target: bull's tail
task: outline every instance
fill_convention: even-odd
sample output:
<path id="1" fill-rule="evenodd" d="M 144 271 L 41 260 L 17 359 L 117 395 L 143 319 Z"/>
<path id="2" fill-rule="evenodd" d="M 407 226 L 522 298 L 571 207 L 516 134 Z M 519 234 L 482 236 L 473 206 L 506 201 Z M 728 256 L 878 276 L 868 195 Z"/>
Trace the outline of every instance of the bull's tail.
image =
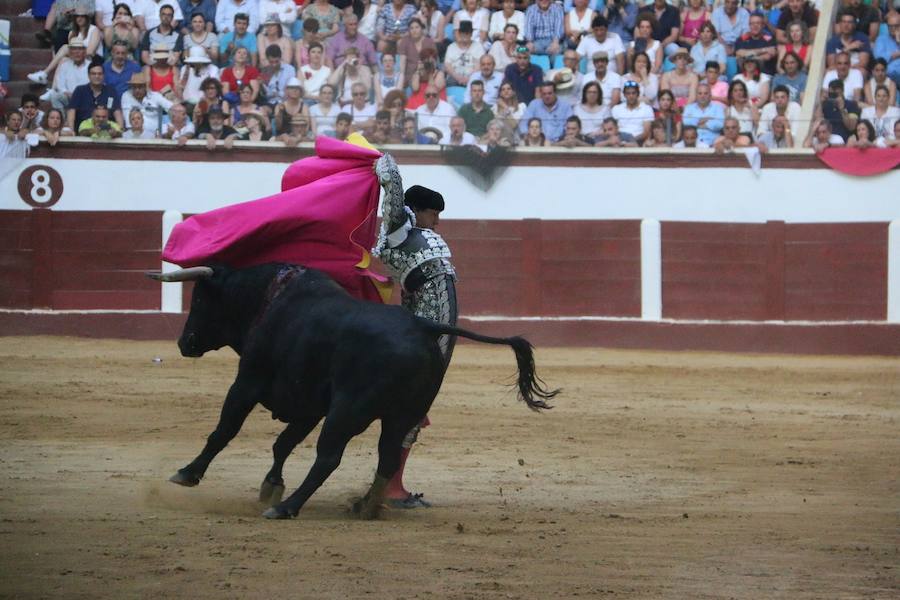
<path id="1" fill-rule="evenodd" d="M 519 399 L 525 402 L 528 407 L 535 411 L 553 408 L 545 402 L 551 399 L 559 393 L 559 389 L 549 390 L 542 379 L 537 376 L 532 344 L 527 340 L 518 336 L 504 338 L 487 336 L 457 327 L 439 323 L 423 318 L 418 319 L 431 333 L 438 335 L 452 335 L 469 339 L 479 342 L 497 345 L 509 345 L 515 353 L 518 369 L 517 387 Z"/>

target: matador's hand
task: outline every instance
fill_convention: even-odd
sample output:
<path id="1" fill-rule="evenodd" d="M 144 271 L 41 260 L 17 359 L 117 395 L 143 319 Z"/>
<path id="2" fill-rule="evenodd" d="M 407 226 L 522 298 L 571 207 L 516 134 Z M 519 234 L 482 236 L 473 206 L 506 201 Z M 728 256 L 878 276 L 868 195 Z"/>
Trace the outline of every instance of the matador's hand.
<path id="1" fill-rule="evenodd" d="M 385 154 L 377 160 L 374 167 L 375 173 L 378 177 L 381 185 L 386 186 L 388 185 L 399 176 L 399 170 L 392 156 L 388 154 Z"/>

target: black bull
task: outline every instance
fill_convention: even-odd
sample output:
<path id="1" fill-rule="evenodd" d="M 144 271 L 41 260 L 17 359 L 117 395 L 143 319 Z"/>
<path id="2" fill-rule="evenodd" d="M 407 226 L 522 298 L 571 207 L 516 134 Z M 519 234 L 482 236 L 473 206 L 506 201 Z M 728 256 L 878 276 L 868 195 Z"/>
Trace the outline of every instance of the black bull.
<path id="1" fill-rule="evenodd" d="M 437 341 L 440 335 L 455 335 L 486 343 L 510 345 L 518 359 L 518 397 L 534 410 L 543 409 L 558 390 L 547 390 L 536 375 L 531 344 L 521 337 L 493 338 L 416 317 L 403 308 L 356 300 L 323 272 L 280 264 L 269 264 L 240 270 L 223 267 L 198 267 L 150 277 L 164 281 L 196 280 L 190 312 L 178 344 L 183 356 L 199 357 L 209 350 L 230 346 L 241 356 L 237 376 L 227 394 L 218 423 L 199 455 L 170 479 L 178 485 L 198 485 L 212 460 L 239 431 L 246 417 L 257 404 L 265 406 L 275 418 L 289 424 L 273 445 L 274 462 L 261 487 L 260 499 L 274 503 L 263 515 L 270 518 L 292 518 L 337 467 L 349 440 L 364 431 L 376 418 L 381 420 L 376 478 L 365 497 L 353 507 L 366 518 L 377 517 L 387 483 L 399 467 L 403 437 L 426 415 L 442 384 L 445 368 Z M 288 456 L 324 417 L 314 464 L 298 489 L 279 503 L 283 489 L 282 468 Z"/>

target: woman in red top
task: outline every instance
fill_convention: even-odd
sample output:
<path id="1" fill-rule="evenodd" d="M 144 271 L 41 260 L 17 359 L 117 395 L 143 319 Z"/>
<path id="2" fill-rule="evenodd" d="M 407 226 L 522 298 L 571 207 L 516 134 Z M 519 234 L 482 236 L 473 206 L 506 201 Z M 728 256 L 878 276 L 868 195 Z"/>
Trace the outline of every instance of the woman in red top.
<path id="1" fill-rule="evenodd" d="M 798 20 L 789 24 L 787 32 L 788 44 L 778 44 L 778 72 L 783 73 L 781 63 L 785 55 L 790 52 L 796 53 L 802 59 L 802 70 L 808 72 L 811 58 L 809 39 L 809 30 L 805 22 Z"/>
<path id="2" fill-rule="evenodd" d="M 666 89 L 659 92 L 657 99 L 659 108 L 654 111 L 654 119 L 661 122 L 666 132 L 666 140 L 670 145 L 673 144 L 681 139 L 682 125 L 682 116 L 681 111 L 677 104 L 674 94 L 670 90 Z"/>
<path id="3" fill-rule="evenodd" d="M 236 97 L 242 85 L 249 84 L 253 90 L 253 102 L 257 101 L 260 88 L 260 74 L 258 70 L 250 64 L 250 58 L 249 51 L 243 47 L 238 47 L 235 51 L 233 59 L 233 66 L 227 68 L 222 71 L 220 78 L 223 85 L 223 95 L 233 94 Z"/>
<path id="4" fill-rule="evenodd" d="M 168 99 L 174 101 L 181 95 L 180 86 L 180 78 L 176 76 L 176 69 L 169 60 L 171 55 L 167 47 L 157 45 L 152 48 L 151 57 L 154 61 L 152 65 L 144 66 L 144 74 L 149 83 L 149 90 L 160 93 Z"/>

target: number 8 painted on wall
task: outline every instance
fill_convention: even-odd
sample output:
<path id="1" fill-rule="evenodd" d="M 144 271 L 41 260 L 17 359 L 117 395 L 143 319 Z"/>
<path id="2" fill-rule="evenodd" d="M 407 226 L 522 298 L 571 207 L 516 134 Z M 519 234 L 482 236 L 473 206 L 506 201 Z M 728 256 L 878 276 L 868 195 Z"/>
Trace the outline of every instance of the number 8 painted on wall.
<path id="1" fill-rule="evenodd" d="M 28 205 L 37 208 L 48 208 L 54 205 L 61 199 L 64 187 L 62 178 L 58 171 L 47 165 L 33 165 L 23 170 L 18 179 L 18 190 L 20 198 Z"/>
<path id="2" fill-rule="evenodd" d="M 53 191 L 50 185 L 50 174 L 44 169 L 35 170 L 31 175 L 31 179 L 32 187 L 30 196 L 33 201 L 44 204 L 53 197 Z"/>

